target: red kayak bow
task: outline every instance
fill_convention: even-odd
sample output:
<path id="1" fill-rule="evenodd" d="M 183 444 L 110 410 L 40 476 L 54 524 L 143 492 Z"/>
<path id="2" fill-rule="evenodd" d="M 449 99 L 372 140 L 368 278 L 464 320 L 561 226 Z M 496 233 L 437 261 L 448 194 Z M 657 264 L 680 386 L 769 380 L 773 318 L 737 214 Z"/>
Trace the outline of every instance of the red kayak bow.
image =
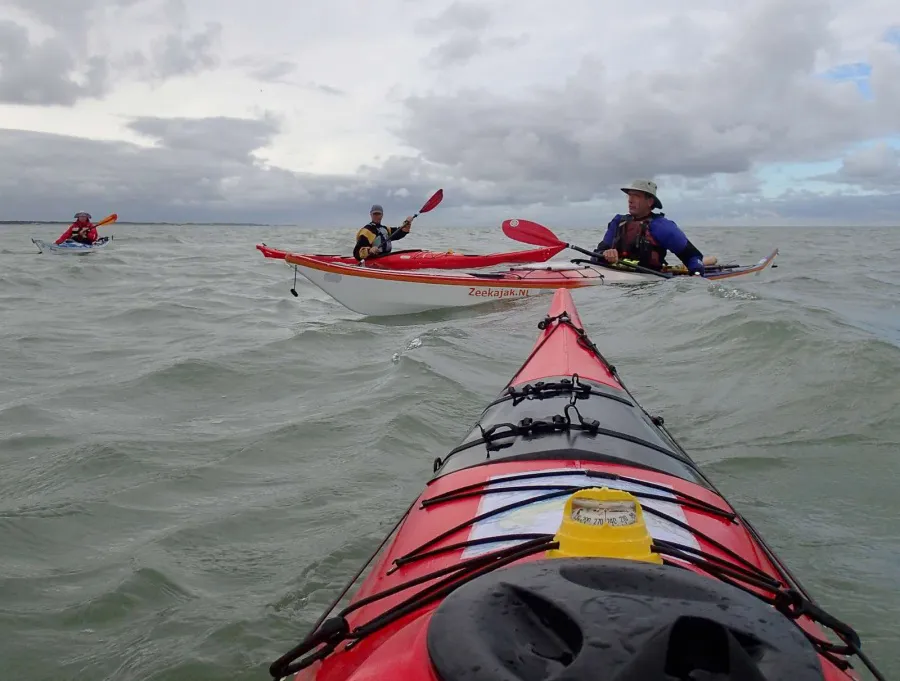
<path id="1" fill-rule="evenodd" d="M 434 462 L 434 476 L 382 544 L 372 569 L 346 607 L 322 615 L 309 637 L 270 666 L 272 677 L 327 681 L 518 681 L 547 679 L 637 681 L 665 681 L 707 678 L 737 681 L 831 681 L 860 678 L 848 665 L 848 656 L 855 654 L 882 679 L 861 651 L 857 633 L 816 605 L 748 522 L 728 502 L 664 427 L 662 419 L 649 416 L 586 334 L 568 290 L 559 289 L 528 359 L 459 445 Z M 843 642 L 829 643 L 822 628 L 831 629 Z"/>

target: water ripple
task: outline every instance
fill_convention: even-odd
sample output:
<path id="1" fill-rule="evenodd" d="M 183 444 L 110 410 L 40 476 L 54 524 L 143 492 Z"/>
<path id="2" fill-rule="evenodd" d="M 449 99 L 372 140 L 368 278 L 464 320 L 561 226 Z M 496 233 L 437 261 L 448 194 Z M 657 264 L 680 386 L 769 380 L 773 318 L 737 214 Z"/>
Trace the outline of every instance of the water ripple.
<path id="1" fill-rule="evenodd" d="M 0 376 L 0 656 L 10 677 L 62 681 L 210 681 L 266 678 L 266 666 L 297 641 L 417 494 L 430 474 L 432 460 L 454 446 L 531 350 L 550 297 L 501 302 L 479 308 L 371 320 L 346 310 L 301 278 L 292 297 L 292 270 L 254 250 L 257 241 L 320 252 L 346 251 L 347 233 L 269 228 L 116 226 L 113 248 L 81 259 L 34 255 L 27 238 L 55 236 L 52 226 L 0 226 Z M 628 289 L 609 287 L 573 293 L 589 333 L 649 411 L 664 414 L 667 424 L 829 610 L 857 627 L 887 677 L 900 673 L 900 635 L 882 625 L 900 618 L 897 486 L 900 437 L 900 316 L 895 262 L 900 229 L 866 232 L 886 247 L 864 258 L 849 257 L 841 230 L 692 229 L 692 239 L 721 258 L 751 262 L 778 245 L 778 268 L 739 282 L 681 281 Z M 471 239 L 472 249 L 510 249 L 510 243 L 494 229 L 420 233 L 414 246 L 460 248 L 459 239 Z M 596 234 L 562 229 L 559 236 L 575 243 L 593 243 Z"/>

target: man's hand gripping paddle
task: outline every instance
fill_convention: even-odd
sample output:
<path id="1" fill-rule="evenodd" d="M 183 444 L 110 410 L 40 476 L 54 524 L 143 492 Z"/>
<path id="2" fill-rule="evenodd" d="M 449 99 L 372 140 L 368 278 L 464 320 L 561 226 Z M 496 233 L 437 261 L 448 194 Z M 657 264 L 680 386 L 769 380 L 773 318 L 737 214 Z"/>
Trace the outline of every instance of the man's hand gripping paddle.
<path id="1" fill-rule="evenodd" d="M 502 222 L 502 229 L 505 235 L 512 239 L 520 242 L 543 247 L 564 246 L 592 257 L 599 257 L 601 253 L 588 250 L 561 240 L 548 228 L 538 223 L 522 219 L 511 219 Z M 627 264 L 620 261 L 617 265 L 640 272 L 668 279 L 674 276 L 668 273 L 661 272 L 638 265 Z M 610 267 L 615 266 L 600 262 L 599 266 Z"/>

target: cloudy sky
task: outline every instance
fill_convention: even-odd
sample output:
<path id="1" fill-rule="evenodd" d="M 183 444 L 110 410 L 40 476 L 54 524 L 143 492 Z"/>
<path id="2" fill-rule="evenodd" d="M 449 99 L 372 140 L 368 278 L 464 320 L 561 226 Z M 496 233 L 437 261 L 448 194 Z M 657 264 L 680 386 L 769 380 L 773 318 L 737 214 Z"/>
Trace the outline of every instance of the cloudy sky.
<path id="1" fill-rule="evenodd" d="M 416 210 L 437 187 L 445 188 L 445 203 L 427 219 L 443 223 L 496 224 L 508 217 L 525 217 L 559 225 L 596 225 L 627 209 L 619 187 L 637 176 L 657 179 L 668 216 L 689 224 L 900 224 L 900 2 L 893 0 L 645 0 L 638 5 L 582 0 L 366 0 L 0 0 L 0 219 L 66 219 L 82 208 L 99 217 L 116 210 L 122 220 L 265 222 L 326 226 L 364 221 L 373 200 L 385 204 L 388 223 Z"/>

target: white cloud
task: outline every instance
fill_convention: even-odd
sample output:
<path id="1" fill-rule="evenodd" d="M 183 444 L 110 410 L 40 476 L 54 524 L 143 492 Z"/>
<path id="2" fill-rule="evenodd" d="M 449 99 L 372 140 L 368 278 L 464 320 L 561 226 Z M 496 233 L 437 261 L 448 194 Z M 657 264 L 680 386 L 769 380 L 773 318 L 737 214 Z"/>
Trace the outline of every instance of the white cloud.
<path id="1" fill-rule="evenodd" d="M 446 189 L 443 217 L 495 223 L 511 215 L 597 224 L 624 207 L 618 186 L 640 175 L 657 178 L 667 213 L 682 222 L 891 220 L 898 201 L 897 152 L 884 139 L 900 136 L 900 46 L 885 40 L 886 31 L 900 24 L 900 4 L 879 0 L 840 3 L 821 0 L 693 0 L 680 3 L 648 0 L 636 8 L 575 0 L 557 8 L 535 0 L 292 3 L 285 0 L 0 0 L 0 151 L 0 189 L 9 217 L 53 218 L 93 200 L 134 219 L 236 220 L 334 223 L 362 215 L 376 198 L 405 214 L 440 185 Z M 811 171 L 791 193 L 773 197 L 773 166 L 844 160 L 839 172 Z M 860 62 L 872 65 L 863 92 L 856 81 L 825 77 L 830 68 Z"/>
<path id="2" fill-rule="evenodd" d="M 884 191 L 896 191 L 900 186 L 900 149 L 884 142 L 880 142 L 852 152 L 844 158 L 840 168 L 837 172 L 820 175 L 818 179 L 855 186 L 865 190 Z"/>

